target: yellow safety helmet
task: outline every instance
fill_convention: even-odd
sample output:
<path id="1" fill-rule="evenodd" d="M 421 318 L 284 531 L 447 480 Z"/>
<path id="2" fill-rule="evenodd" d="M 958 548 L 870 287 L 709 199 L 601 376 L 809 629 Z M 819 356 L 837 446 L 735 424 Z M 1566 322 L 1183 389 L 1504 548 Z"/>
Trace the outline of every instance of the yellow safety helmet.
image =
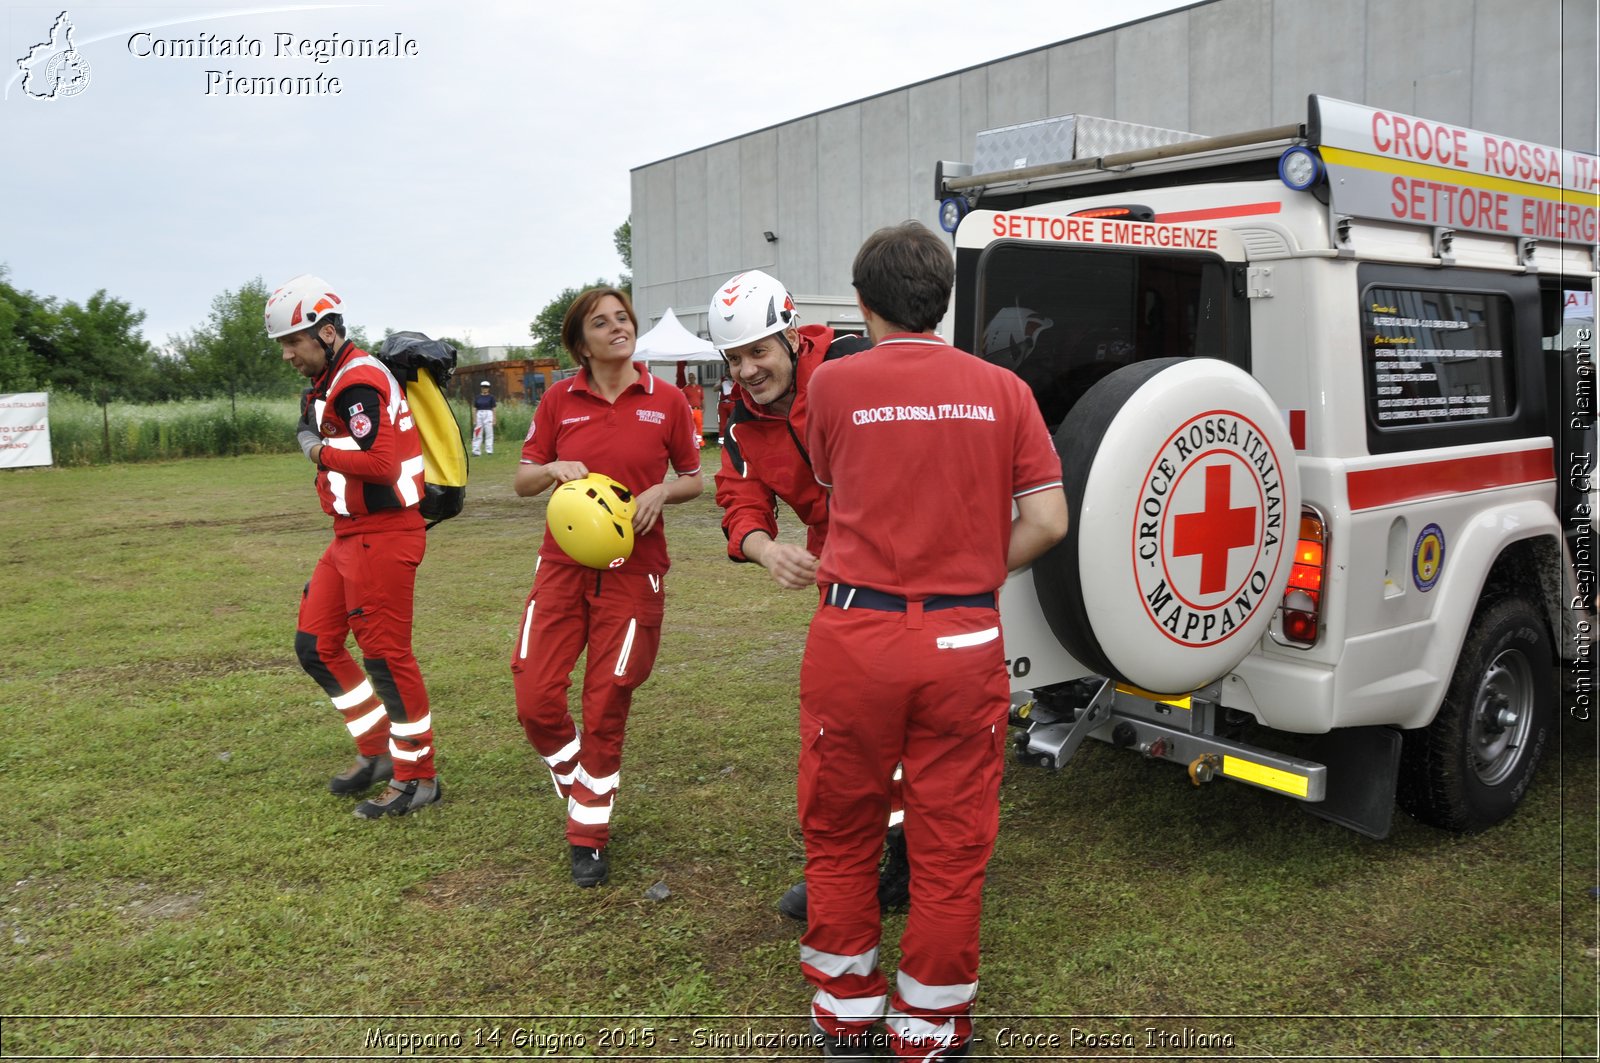
<path id="1" fill-rule="evenodd" d="M 633 493 L 621 484 L 602 474 L 592 472 L 583 478 L 562 483 L 553 491 L 547 510 L 548 526 L 558 545 L 577 562 L 590 568 L 605 569 L 618 567 L 630 556 L 634 545 L 633 517 L 636 509 Z"/>

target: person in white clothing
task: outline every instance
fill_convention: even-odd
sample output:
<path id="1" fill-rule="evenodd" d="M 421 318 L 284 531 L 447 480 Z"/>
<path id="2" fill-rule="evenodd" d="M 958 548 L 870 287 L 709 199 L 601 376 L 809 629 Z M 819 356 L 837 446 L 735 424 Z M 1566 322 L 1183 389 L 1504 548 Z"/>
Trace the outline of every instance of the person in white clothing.
<path id="1" fill-rule="evenodd" d="M 472 454 L 477 455 L 484 451 L 491 455 L 494 451 L 494 440 L 496 421 L 496 401 L 490 381 L 485 380 L 480 383 L 480 392 L 474 399 L 475 414 L 472 441 Z"/>

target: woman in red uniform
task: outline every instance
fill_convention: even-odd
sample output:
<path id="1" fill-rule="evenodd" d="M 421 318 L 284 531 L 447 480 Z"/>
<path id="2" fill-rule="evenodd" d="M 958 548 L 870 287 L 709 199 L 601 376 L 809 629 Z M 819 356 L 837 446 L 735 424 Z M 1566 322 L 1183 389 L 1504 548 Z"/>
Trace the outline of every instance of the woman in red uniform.
<path id="1" fill-rule="evenodd" d="M 689 501 L 702 492 L 699 443 L 684 393 L 634 361 L 636 322 L 629 296 L 616 288 L 598 287 L 579 294 L 562 321 L 563 343 L 582 367 L 576 376 L 556 383 L 544 394 L 526 440 L 514 486 L 518 496 L 536 496 L 550 487 L 598 472 L 622 484 L 635 500 L 633 553 L 623 562 L 606 569 L 586 568 L 561 549 L 547 527 L 512 660 L 518 715 L 530 743 L 546 763 L 559 795 L 567 801 L 566 833 L 574 881 L 584 889 L 605 882 L 609 871 L 607 846 L 612 805 L 618 784 L 625 725 L 633 692 L 650 675 L 659 643 L 668 557 L 662 522 L 663 506 Z M 588 654 L 583 686 L 581 731 L 567 708 L 572 668 L 586 647 Z"/>

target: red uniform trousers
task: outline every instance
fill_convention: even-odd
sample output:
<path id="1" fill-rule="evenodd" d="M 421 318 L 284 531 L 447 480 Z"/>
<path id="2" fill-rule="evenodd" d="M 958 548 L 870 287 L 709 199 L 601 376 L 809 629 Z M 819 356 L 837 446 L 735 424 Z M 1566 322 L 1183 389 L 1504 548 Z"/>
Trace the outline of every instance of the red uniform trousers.
<path id="1" fill-rule="evenodd" d="M 1009 689 L 996 609 L 965 606 L 924 613 L 915 601 L 905 613 L 823 605 L 812 620 L 802 668 L 799 810 L 807 851 L 808 928 L 801 940 L 802 971 L 817 988 L 811 1012 L 824 1031 L 838 1035 L 860 1034 L 885 1013 L 896 1057 L 926 1059 L 969 1039 L 977 979 L 982 886 L 996 836 Z M 882 924 L 876 895 L 877 873 L 896 762 L 903 764 L 904 830 L 910 869 L 911 904 L 901 944 L 901 963 L 892 1000 L 877 961 Z"/>
<path id="2" fill-rule="evenodd" d="M 664 602 L 663 576 L 594 570 L 568 563 L 539 564 L 511 661 L 518 716 L 531 745 L 547 764 L 558 794 L 567 800 L 567 838 L 571 843 L 597 848 L 607 845 L 612 804 L 618 785 L 626 722 L 634 690 L 649 677 L 658 650 Z M 581 734 L 567 706 L 572 670 L 585 646 L 588 650 L 582 693 Z"/>
<path id="3" fill-rule="evenodd" d="M 337 535 L 319 560 L 302 596 L 295 647 L 303 668 L 320 684 L 343 716 L 361 755 L 376 756 L 387 750 L 394 760 L 395 780 L 427 779 L 435 776 L 432 727 L 428 696 L 412 646 L 413 603 L 416 572 L 425 552 L 426 535 L 421 528 Z M 345 647 L 351 632 L 363 654 L 364 674 Z"/>
<path id="4" fill-rule="evenodd" d="M 903 767 L 897 763 L 894 769 L 889 786 L 889 812 L 887 822 L 889 828 L 902 826 L 905 814 L 905 807 L 903 795 Z M 827 603 L 828 587 L 819 585 L 819 606 Z"/>

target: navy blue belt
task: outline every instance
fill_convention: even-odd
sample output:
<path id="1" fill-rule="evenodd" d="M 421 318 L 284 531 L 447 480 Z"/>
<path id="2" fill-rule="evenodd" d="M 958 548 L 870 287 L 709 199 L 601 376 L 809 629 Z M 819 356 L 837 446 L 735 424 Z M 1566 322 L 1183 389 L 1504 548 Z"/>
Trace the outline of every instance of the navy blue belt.
<path id="1" fill-rule="evenodd" d="M 907 612 L 907 600 L 903 597 L 868 588 L 841 584 L 831 584 L 827 596 L 827 602 L 842 609 L 863 608 L 882 611 Z M 996 595 L 992 592 L 983 594 L 963 595 L 933 595 L 921 600 L 920 604 L 923 611 L 932 611 L 963 607 L 996 608 Z"/>

